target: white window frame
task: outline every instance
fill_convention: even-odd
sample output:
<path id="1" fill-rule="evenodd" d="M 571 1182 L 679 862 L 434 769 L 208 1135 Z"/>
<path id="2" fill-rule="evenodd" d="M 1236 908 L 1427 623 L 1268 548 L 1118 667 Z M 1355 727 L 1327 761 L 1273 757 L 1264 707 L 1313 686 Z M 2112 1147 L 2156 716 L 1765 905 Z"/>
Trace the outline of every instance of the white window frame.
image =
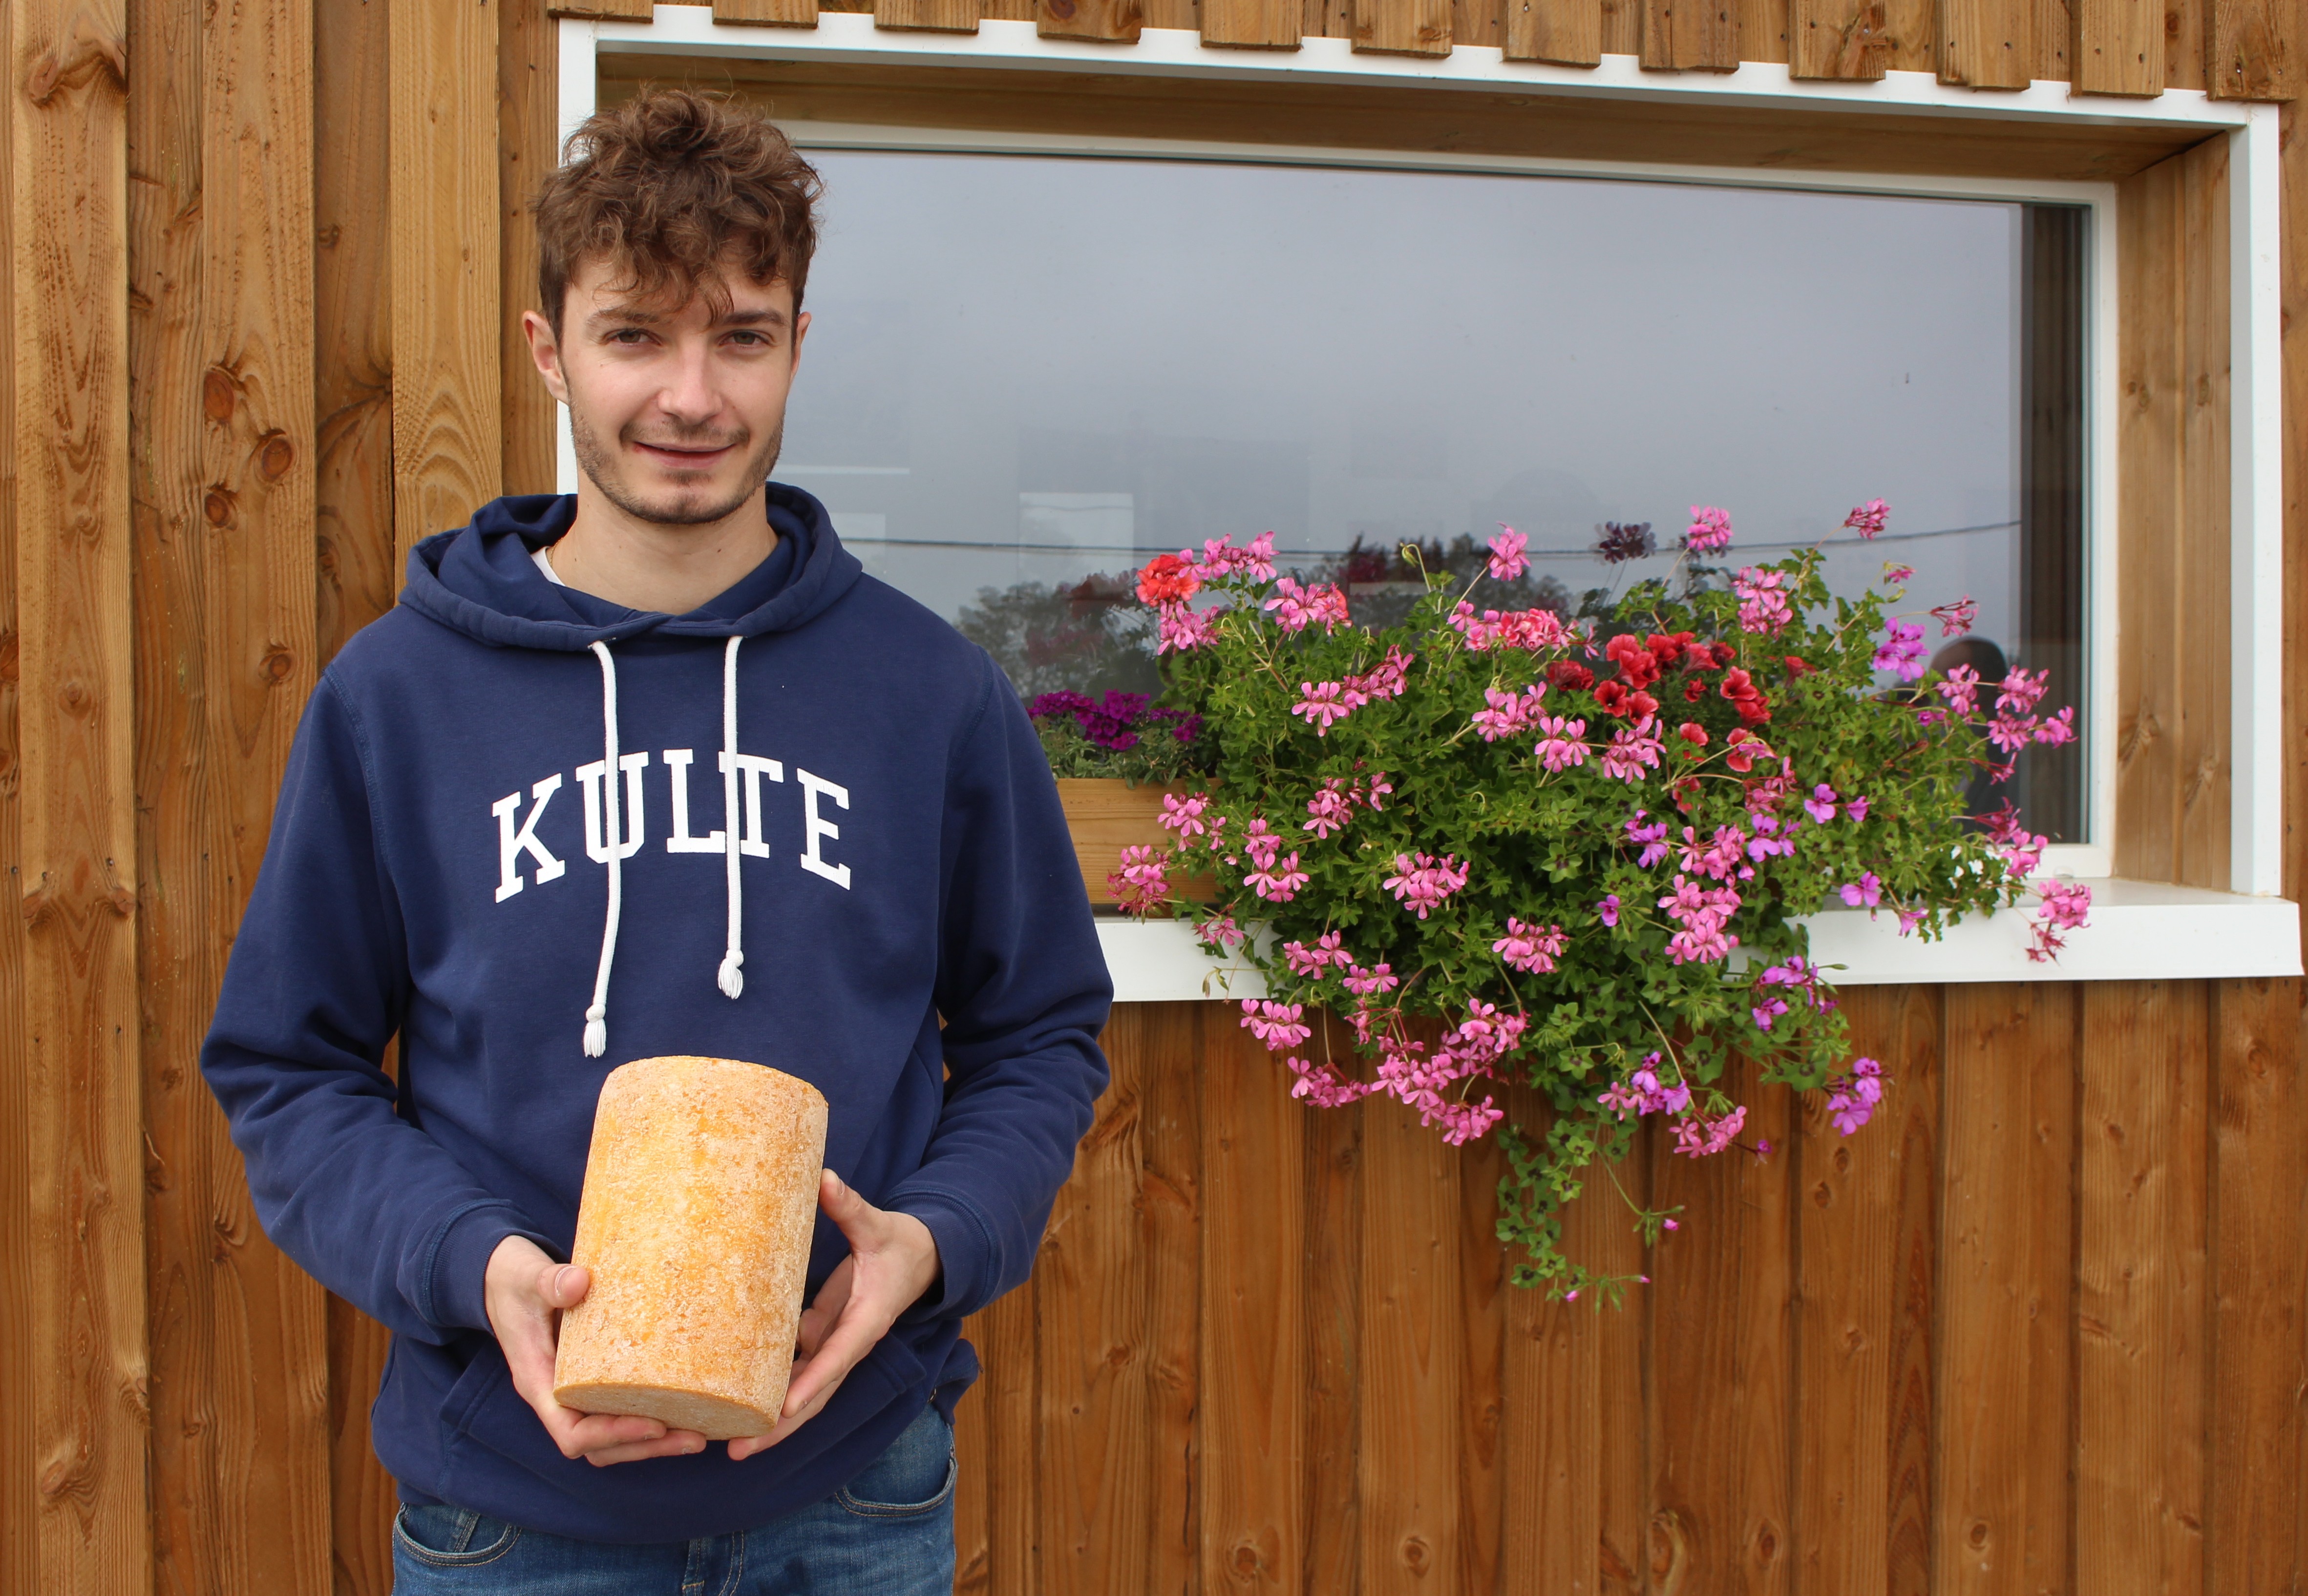
<path id="1" fill-rule="evenodd" d="M 2232 834 L 2230 892 L 2281 913 L 2254 916 L 2253 938 L 2278 937 L 2277 947 L 2239 966 L 2241 942 L 2223 936 L 2203 944 L 2207 974 L 2299 974 L 2298 916 L 2281 902 L 2283 759 L 2278 107 L 2175 90 L 2146 100 L 2074 95 L 2065 82 L 2039 81 L 2022 91 L 1984 93 L 1908 71 L 1859 83 L 1795 80 L 1785 64 L 1746 63 L 1732 73 L 1644 73 L 1634 56 L 1607 56 L 1592 70 L 1506 61 L 1498 48 L 1460 46 L 1441 59 L 1354 54 L 1348 40 L 1309 37 L 1295 53 L 1207 48 L 1193 30 L 1146 29 L 1134 47 L 1043 39 L 1031 21 L 985 20 L 974 35 L 878 30 L 869 13 L 821 13 L 813 30 L 717 24 L 709 6 L 657 5 L 650 24 L 564 19 L 558 25 L 558 109 L 564 138 L 596 108 L 599 53 L 1065 72 L 1263 82 L 1547 92 L 1550 96 L 1778 109 L 1937 115 L 1994 123 L 2150 126 L 2226 137 L 2230 190 Z M 1088 154 L 1458 172 L 1521 173 L 1893 195 L 2046 202 L 2086 206 L 2091 214 L 2086 351 L 2085 638 L 2089 676 L 2086 840 L 2046 850 L 2046 871 L 2097 882 L 2112 873 L 2116 742 L 2117 274 L 2114 184 L 1747 168 L 1075 135 L 792 123 L 780 124 L 807 148 Z M 2078 970 L 1993 957 L 1999 974 L 1943 972 L 1927 947 L 1899 943 L 1882 979 L 2091 978 Z M 2175 909 L 2159 898 L 2137 905 L 2140 957 L 2117 957 L 2109 970 L 2150 965 L 2170 976 L 2175 946 L 2157 927 Z M 573 492 L 579 476 L 564 415 L 560 428 L 558 486 Z M 2109 941 L 2086 930 L 2071 943 Z"/>

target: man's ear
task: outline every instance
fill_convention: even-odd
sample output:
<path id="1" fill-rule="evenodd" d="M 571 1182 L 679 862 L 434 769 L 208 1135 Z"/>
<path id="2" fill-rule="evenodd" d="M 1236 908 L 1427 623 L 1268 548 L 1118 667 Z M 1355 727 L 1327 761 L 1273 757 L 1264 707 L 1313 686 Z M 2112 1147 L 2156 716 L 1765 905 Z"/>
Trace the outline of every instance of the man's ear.
<path id="1" fill-rule="evenodd" d="M 801 353 L 803 342 L 812 321 L 812 313 L 805 311 L 798 313 L 795 320 L 792 345 L 791 365 L 797 366 Z"/>
<path id="2" fill-rule="evenodd" d="M 521 320 L 522 329 L 528 339 L 533 361 L 545 384 L 554 398 L 564 405 L 568 403 L 568 390 L 555 337 L 550 325 L 538 312 L 524 311 Z"/>

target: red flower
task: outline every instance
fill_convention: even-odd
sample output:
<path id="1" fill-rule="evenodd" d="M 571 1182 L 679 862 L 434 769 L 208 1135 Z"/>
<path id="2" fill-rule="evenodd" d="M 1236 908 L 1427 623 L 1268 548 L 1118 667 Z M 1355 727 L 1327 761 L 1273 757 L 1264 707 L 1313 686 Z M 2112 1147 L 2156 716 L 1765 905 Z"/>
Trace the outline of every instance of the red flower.
<path id="1" fill-rule="evenodd" d="M 1677 736 L 1696 747 L 1704 747 L 1709 742 L 1709 734 L 1705 729 L 1694 723 L 1684 722 L 1677 729 Z"/>
<path id="2" fill-rule="evenodd" d="M 1770 757 L 1770 751 L 1759 737 L 1744 728 L 1737 728 L 1728 734 L 1726 758 L 1727 764 L 1733 771 L 1744 774 L 1752 770 L 1755 759 Z"/>
<path id="3" fill-rule="evenodd" d="M 1142 602 L 1154 605 L 1184 603 L 1192 597 L 1199 588 L 1201 578 L 1193 567 L 1176 554 L 1166 553 L 1150 560 L 1141 570 L 1137 593 Z"/>
<path id="4" fill-rule="evenodd" d="M 1706 690 L 1704 682 L 1695 676 L 1686 682 L 1684 695 L 1687 702 L 1696 703 L 1704 696 Z"/>
<path id="5" fill-rule="evenodd" d="M 1628 690 L 1621 682 L 1610 681 L 1602 682 L 1594 689 L 1594 695 L 1597 704 L 1607 714 L 1623 716 L 1626 712 L 1626 702 L 1629 697 Z"/>
<path id="6" fill-rule="evenodd" d="M 1791 676 L 1798 678 L 1815 672 L 1817 668 L 1798 656 L 1789 656 L 1785 657 L 1784 662 Z"/>
<path id="7" fill-rule="evenodd" d="M 1619 665 L 1622 678 L 1629 688 L 1642 688 L 1657 679 L 1660 671 L 1660 664 L 1641 639 L 1631 634 L 1621 634 L 1611 639 L 1606 647 L 1606 655 Z"/>
<path id="8" fill-rule="evenodd" d="M 1558 660 L 1547 667 L 1546 674 L 1550 683 L 1558 688 L 1574 691 L 1583 691 L 1593 686 L 1595 680 L 1594 673 L 1585 666 L 1571 660 Z"/>
<path id="9" fill-rule="evenodd" d="M 1648 640 L 1648 649 L 1662 667 L 1673 664 L 1692 644 L 1693 634 L 1688 631 L 1673 634 L 1651 634 Z"/>
<path id="10" fill-rule="evenodd" d="M 1656 714 L 1659 707 L 1657 699 L 1647 692 L 1638 690 L 1629 694 L 1627 712 L 1632 718 L 1639 719 Z"/>
<path id="11" fill-rule="evenodd" d="M 1727 672 L 1719 688 L 1720 696 L 1733 702 L 1744 720 L 1752 725 L 1769 720 L 1768 698 L 1754 684 L 1745 668 L 1735 668 Z"/>

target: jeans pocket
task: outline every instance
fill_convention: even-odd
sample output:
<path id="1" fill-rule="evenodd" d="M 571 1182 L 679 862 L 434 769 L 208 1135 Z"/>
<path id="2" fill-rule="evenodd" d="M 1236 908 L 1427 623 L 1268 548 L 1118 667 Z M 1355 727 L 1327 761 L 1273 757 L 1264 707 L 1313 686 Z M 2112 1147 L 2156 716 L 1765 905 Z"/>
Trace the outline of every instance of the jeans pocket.
<path id="1" fill-rule="evenodd" d="M 952 1429 L 934 1406 L 926 1408 L 879 1457 L 835 1493 L 834 1500 L 843 1510 L 859 1516 L 880 1519 L 900 1518 L 928 1514 L 946 1506 L 955 1489 L 958 1470 Z"/>
<path id="2" fill-rule="evenodd" d="M 393 1533 L 396 1546 L 415 1559 L 433 1567 L 474 1566 L 495 1562 L 510 1552 L 523 1533 L 520 1526 L 472 1511 L 446 1505 L 403 1504 L 395 1517 Z"/>

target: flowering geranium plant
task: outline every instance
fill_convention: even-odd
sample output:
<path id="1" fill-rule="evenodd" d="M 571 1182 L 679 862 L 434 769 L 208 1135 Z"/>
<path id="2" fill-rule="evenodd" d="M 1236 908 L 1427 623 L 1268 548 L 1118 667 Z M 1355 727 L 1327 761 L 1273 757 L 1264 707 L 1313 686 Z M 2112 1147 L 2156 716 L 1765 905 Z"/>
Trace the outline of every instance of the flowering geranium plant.
<path id="1" fill-rule="evenodd" d="M 1095 700 L 1081 693 L 1062 691 L 1038 695 L 1027 707 L 1055 773 L 1062 777 L 1120 777 L 1129 781 L 1172 781 L 1204 768 L 1205 745 L 1200 741 L 1201 716 L 1188 710 L 1152 707 L 1151 695 L 1115 690 Z"/>
<path id="2" fill-rule="evenodd" d="M 1833 902 L 1897 918 L 1900 933 L 1934 939 L 1957 917 L 2038 898 L 2031 957 L 2049 958 L 2089 910 L 2088 888 L 2034 878 L 2045 845 L 2010 808 L 1983 820 L 1966 816 L 1964 789 L 1979 764 L 2005 777 L 2019 749 L 2072 739 L 2072 710 L 2042 714 L 2045 674 L 2015 667 L 2001 682 L 1925 669 L 1927 622 L 1952 638 L 1970 626 L 1969 599 L 1914 617 L 1898 611 L 1910 571 L 1887 566 L 1883 587 L 1855 600 L 1829 594 L 1815 546 L 1771 565 L 1692 566 L 1734 541 L 1727 511 L 1695 506 L 1675 575 L 1635 585 L 1599 618 L 1479 606 L 1481 583 L 1520 577 L 1526 541 L 1504 528 L 1468 588 L 1435 575 L 1402 623 L 1376 631 L 1353 623 L 1345 592 L 1277 571 L 1271 536 L 1156 559 L 1140 573 L 1139 597 L 1155 609 L 1175 703 L 1202 715 L 1214 780 L 1165 802 L 1167 845 L 1129 849 L 1112 881 L 1127 911 L 1175 913 L 1172 873 L 1217 871 L 1219 899 L 1198 917 L 1205 945 L 1242 951 L 1265 975 L 1267 996 L 1242 1000 L 1242 1021 L 1294 1074 L 1293 1094 L 1328 1107 L 1381 1094 L 1399 1099 L 1452 1144 L 1497 1133 L 1510 1149 L 1499 1233 L 1527 1254 L 1514 1278 L 1566 1299 L 1623 1290 L 1561 1253 L 1559 1212 L 1596 1160 L 1623 1157 L 1641 1119 L 1663 1118 L 1675 1154 L 1704 1158 L 1739 1146 L 1747 1110 L 1721 1088 L 1735 1053 L 1759 1062 L 1761 1081 L 1822 1093 L 1834 1124 L 1847 1136 L 1866 1122 L 1890 1083 L 1876 1060 L 1853 1057 L 1828 974 L 1813 964 L 1799 917 Z M 1535 1085 L 1554 1110 L 1544 1130 L 1505 1123 L 1496 1086 L 1511 1078 Z M 1314 1018 L 1326 1008 L 1344 1017 L 1355 1043 L 1334 1053 Z M 1880 500 L 1854 511 L 1844 526 L 1872 539 L 1889 512 Z M 1678 1225 L 1672 1212 L 1636 1212 L 1647 1241 Z"/>

